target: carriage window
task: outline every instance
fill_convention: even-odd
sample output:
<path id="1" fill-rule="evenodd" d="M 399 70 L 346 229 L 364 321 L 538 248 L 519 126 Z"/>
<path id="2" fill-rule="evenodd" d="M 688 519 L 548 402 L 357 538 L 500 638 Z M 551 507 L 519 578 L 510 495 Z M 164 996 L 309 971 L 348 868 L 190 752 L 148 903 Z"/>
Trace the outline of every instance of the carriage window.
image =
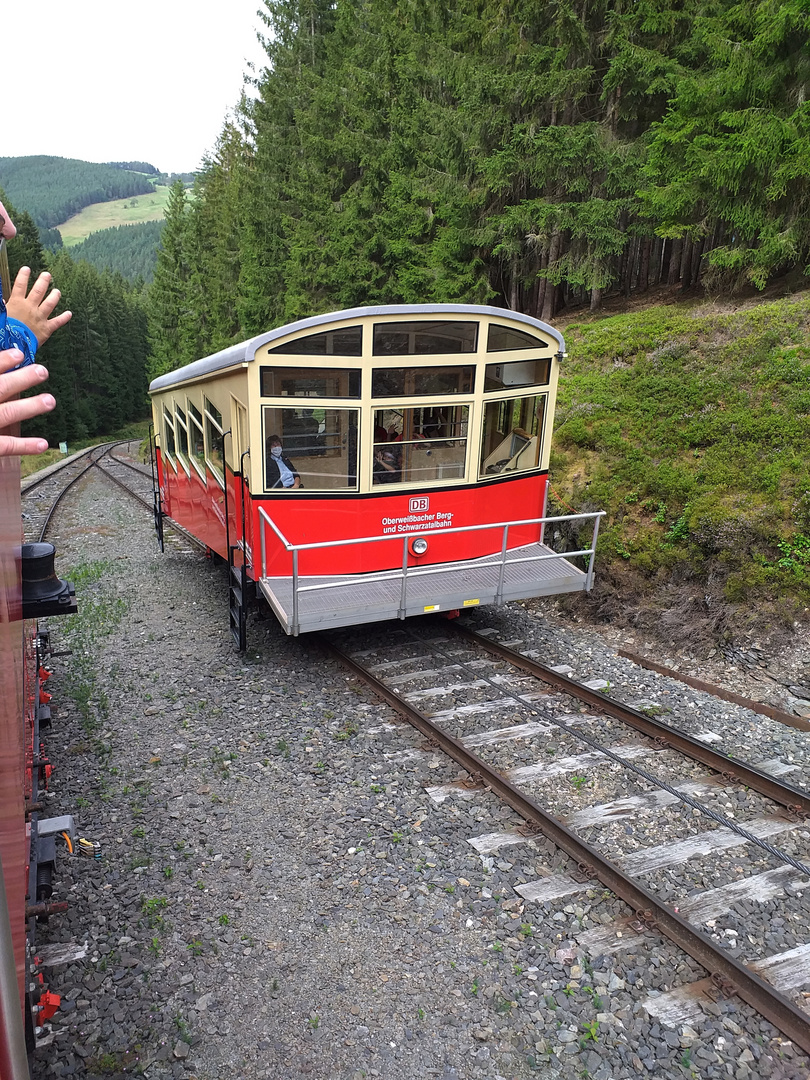
<path id="1" fill-rule="evenodd" d="M 176 434 L 178 455 L 181 459 L 187 459 L 189 455 L 188 438 L 185 413 L 179 406 L 175 406 L 176 428 Z"/>
<path id="2" fill-rule="evenodd" d="M 163 412 L 165 444 L 165 452 L 172 458 L 176 456 L 176 446 L 173 420 L 165 406 Z"/>
<path id="3" fill-rule="evenodd" d="M 205 473 L 205 460 L 204 437 L 203 429 L 200 423 L 196 420 L 195 415 L 200 416 L 199 411 L 195 409 L 191 402 L 189 402 L 189 425 L 188 432 L 191 456 L 192 461 L 198 469 L 203 477 Z"/>
<path id="4" fill-rule="evenodd" d="M 261 396 L 266 397 L 359 398 L 361 390 L 361 373 L 359 369 L 271 367 L 262 367 L 261 372 Z"/>
<path id="5" fill-rule="evenodd" d="M 543 425 L 546 403 L 546 394 L 527 397 L 488 401 L 485 406 L 481 450 L 480 477 L 531 470 L 539 467 L 543 433 Z"/>
<path id="6" fill-rule="evenodd" d="M 223 473 L 223 431 L 222 416 L 220 412 L 206 396 L 203 400 L 205 413 L 204 420 L 205 444 L 205 453 L 206 461 L 213 474 L 220 484 L 224 484 Z"/>
<path id="7" fill-rule="evenodd" d="M 524 386 L 548 384 L 550 375 L 550 357 L 486 365 L 485 376 L 485 391 L 489 392 Z"/>
<path id="8" fill-rule="evenodd" d="M 206 460 L 213 473 L 221 484 L 223 481 L 223 438 L 222 433 L 218 426 L 214 424 L 210 417 L 206 414 L 205 425 L 205 452 Z"/>
<path id="9" fill-rule="evenodd" d="M 204 403 L 205 411 L 217 427 L 221 433 L 223 430 L 222 416 L 219 410 L 211 403 L 209 399 L 204 398 Z"/>
<path id="10" fill-rule="evenodd" d="M 299 338 L 269 349 L 269 354 L 306 355 L 318 356 L 323 355 L 362 356 L 362 326 L 353 326 L 314 334 Z"/>
<path id="11" fill-rule="evenodd" d="M 187 399 L 187 407 L 190 418 L 196 421 L 199 426 L 202 426 L 202 415 L 194 403 L 189 399 Z"/>
<path id="12" fill-rule="evenodd" d="M 458 367 L 404 368 L 391 369 L 375 368 L 372 373 L 372 397 L 393 397 L 439 395 L 443 396 L 459 393 L 470 394 L 473 388 L 475 369 L 471 366 Z"/>
<path id="13" fill-rule="evenodd" d="M 471 353 L 476 351 L 478 322 L 421 321 L 374 324 L 373 352 L 374 356 L 395 355 L 417 355 Z"/>
<path id="14" fill-rule="evenodd" d="M 338 408 L 283 408 L 268 406 L 263 408 L 263 431 L 265 486 L 267 490 L 344 490 L 357 488 L 357 452 L 358 410 Z M 280 458 L 270 452 L 279 439 L 282 452 Z"/>
<path id="15" fill-rule="evenodd" d="M 492 352 L 525 349 L 549 349 L 549 343 L 528 333 L 504 325 L 490 324 L 488 331 L 487 352 Z"/>
<path id="16" fill-rule="evenodd" d="M 377 409 L 374 414 L 373 485 L 402 482 L 411 484 L 432 483 L 442 480 L 463 478 L 465 474 L 469 405 L 442 404 L 435 406 L 416 408 Z"/>

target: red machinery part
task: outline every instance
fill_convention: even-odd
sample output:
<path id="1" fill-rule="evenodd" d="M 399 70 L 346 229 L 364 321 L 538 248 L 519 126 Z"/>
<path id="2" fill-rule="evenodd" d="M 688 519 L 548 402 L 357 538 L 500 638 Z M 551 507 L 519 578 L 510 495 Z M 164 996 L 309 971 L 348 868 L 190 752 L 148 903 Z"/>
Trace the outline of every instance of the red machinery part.
<path id="1" fill-rule="evenodd" d="M 53 992 L 47 991 L 40 996 L 38 1018 L 40 1024 L 52 1018 L 59 1008 L 61 1004 L 61 996 Z"/>

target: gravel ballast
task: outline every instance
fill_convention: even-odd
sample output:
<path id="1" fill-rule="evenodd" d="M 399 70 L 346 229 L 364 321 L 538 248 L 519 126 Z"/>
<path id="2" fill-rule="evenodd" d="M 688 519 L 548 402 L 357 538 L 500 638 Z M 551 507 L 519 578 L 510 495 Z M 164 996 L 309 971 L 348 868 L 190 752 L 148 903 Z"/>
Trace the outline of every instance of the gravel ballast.
<path id="1" fill-rule="evenodd" d="M 587 952 L 575 937 L 628 915 L 625 906 L 597 886 L 567 900 L 529 904 L 514 890 L 540 873 L 572 869 L 543 837 L 483 860 L 469 844 L 470 837 L 521 823 L 490 794 L 435 805 L 424 787 L 458 780 L 458 768 L 423 748 L 422 739 L 306 639 L 287 639 L 272 617 L 249 620 L 249 653 L 239 657 L 227 629 L 227 574 L 177 540 L 159 555 L 149 517 L 101 478 L 87 478 L 57 527 L 58 571 L 74 570 L 81 615 L 69 626 L 50 620 L 54 646 L 75 652 L 53 662 L 54 723 L 46 744 L 55 767 L 47 814 L 74 813 L 80 834 L 101 843 L 101 860 L 60 857 L 53 898 L 69 900 L 71 910 L 42 929 L 44 942 L 85 945 L 87 955 L 44 972 L 64 1005 L 53 1021 L 54 1041 L 36 1054 L 32 1079 L 126 1075 L 204 1080 L 278 1077 L 482 1080 L 724 1077 L 806 1078 L 808 1059 L 742 1003 L 721 998 L 689 1023 L 670 1027 L 644 1008 L 650 996 L 706 976 L 692 960 L 655 935 L 616 953 Z M 611 695 L 660 707 L 663 718 L 689 731 L 715 731 L 722 748 L 750 761 L 777 757 L 803 766 L 790 782 L 806 784 L 809 736 L 636 667 L 615 655 L 616 642 L 564 623 L 550 603 L 474 612 L 467 623 L 574 669 L 574 677 L 608 679 Z M 731 942 L 749 933 L 772 954 L 801 944 L 810 912 L 802 891 L 717 918 L 714 930 Z M 734 850 L 717 861 L 718 879 L 694 884 L 697 890 L 726 882 L 739 855 Z"/>

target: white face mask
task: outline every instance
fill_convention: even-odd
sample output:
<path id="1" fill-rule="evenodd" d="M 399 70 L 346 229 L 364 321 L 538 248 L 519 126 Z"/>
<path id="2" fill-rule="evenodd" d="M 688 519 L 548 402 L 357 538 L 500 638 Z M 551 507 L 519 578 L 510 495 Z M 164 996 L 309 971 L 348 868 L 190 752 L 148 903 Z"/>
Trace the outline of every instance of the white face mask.
<path id="1" fill-rule="evenodd" d="M 276 458 L 280 458 L 282 455 L 282 447 L 276 446 L 271 448 L 271 455 Z"/>

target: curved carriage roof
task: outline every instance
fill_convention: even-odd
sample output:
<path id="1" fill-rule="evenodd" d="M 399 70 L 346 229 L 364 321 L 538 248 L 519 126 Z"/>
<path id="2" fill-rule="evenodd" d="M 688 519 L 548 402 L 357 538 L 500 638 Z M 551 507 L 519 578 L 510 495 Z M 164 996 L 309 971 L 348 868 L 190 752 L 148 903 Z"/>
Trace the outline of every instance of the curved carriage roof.
<path id="1" fill-rule="evenodd" d="M 259 348 L 291 333 L 328 324 L 355 320 L 371 316 L 396 315 L 404 316 L 421 315 L 447 316 L 464 315 L 488 316 L 518 322 L 543 331 L 557 342 L 561 353 L 565 352 L 564 340 L 560 332 L 548 324 L 527 315 L 504 308 L 478 305 L 423 304 L 419 305 L 390 305 L 361 307 L 309 317 L 271 330 L 158 377 L 150 383 L 149 391 L 153 393 L 239 364 L 252 362 Z"/>

